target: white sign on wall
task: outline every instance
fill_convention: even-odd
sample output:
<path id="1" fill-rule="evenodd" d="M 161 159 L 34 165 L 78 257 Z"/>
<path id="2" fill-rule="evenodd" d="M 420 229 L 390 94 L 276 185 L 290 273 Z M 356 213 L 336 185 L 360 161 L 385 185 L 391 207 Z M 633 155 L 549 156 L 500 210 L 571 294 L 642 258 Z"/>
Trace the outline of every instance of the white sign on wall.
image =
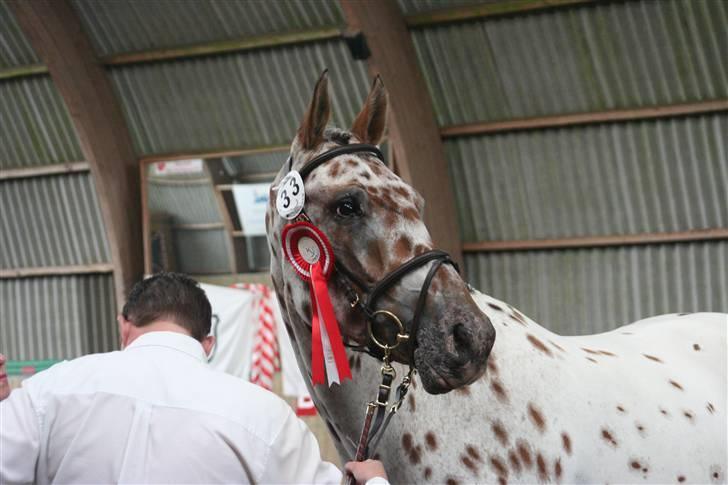
<path id="1" fill-rule="evenodd" d="M 239 218 L 241 222 L 243 233 L 247 236 L 260 236 L 266 234 L 265 221 L 265 215 L 268 204 L 270 184 L 264 183 L 258 184 L 239 184 L 233 185 L 233 195 Z"/>
<path id="2" fill-rule="evenodd" d="M 181 160 L 157 162 L 153 164 L 153 175 L 157 176 L 180 175 L 203 173 L 203 159 L 190 159 L 188 160 Z"/>

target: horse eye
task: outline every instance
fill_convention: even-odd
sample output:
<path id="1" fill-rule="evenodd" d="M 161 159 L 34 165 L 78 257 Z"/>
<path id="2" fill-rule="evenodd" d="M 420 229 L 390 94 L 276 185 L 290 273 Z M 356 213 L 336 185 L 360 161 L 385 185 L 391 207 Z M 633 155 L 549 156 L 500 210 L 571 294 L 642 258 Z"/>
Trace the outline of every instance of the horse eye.
<path id="1" fill-rule="evenodd" d="M 347 218 L 350 217 L 361 215 L 361 209 L 357 201 L 351 198 L 345 198 L 337 203 L 336 208 L 336 212 L 338 216 Z"/>

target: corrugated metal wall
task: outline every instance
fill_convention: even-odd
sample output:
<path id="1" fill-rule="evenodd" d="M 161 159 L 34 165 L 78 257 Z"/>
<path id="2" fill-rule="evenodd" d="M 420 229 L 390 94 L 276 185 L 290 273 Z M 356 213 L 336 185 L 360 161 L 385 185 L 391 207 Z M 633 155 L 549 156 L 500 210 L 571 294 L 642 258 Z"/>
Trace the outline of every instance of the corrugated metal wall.
<path id="1" fill-rule="evenodd" d="M 728 2 L 708 0 L 640 0 L 625 2 L 609 2 L 511 17 L 496 18 L 413 30 L 412 35 L 422 69 L 428 84 L 439 123 L 445 125 L 568 113 L 680 103 L 728 97 Z"/>
<path id="2" fill-rule="evenodd" d="M 705 0 L 608 2 L 414 29 L 413 39 L 441 126 L 580 112 L 633 108 L 728 98 L 728 3 Z M 617 235 L 728 227 L 728 115 L 720 114 L 449 138 L 445 143 L 465 242 Z M 561 332 L 582 334 L 606 330 L 651 314 L 699 310 L 728 311 L 725 265 L 727 246 L 725 241 L 613 248 L 466 254 L 467 274 L 475 286 L 518 307 L 548 327 Z"/>
<path id="3" fill-rule="evenodd" d="M 0 69 L 40 63 L 38 58 L 19 27 L 4 0 L 0 2 L 0 33 L 2 33 L 2 42 L 0 42 Z"/>
<path id="4" fill-rule="evenodd" d="M 360 108 L 369 86 L 364 64 L 353 62 L 343 41 L 328 41 L 304 45 L 163 63 L 112 68 L 111 76 L 127 119 L 138 153 L 146 155 L 155 153 L 224 150 L 290 144 L 307 106 L 315 81 L 326 67 L 330 68 L 333 123 L 346 126 L 352 121 Z"/>
<path id="5" fill-rule="evenodd" d="M 0 182 L 0 203 L 2 210 L 0 217 L 0 269 L 92 264 L 111 261 L 95 190 L 89 173 L 76 174 L 11 180 Z"/>
<path id="6" fill-rule="evenodd" d="M 36 360 L 72 358 L 87 353 L 109 350 L 117 346 L 114 287 L 111 273 L 82 275 L 0 278 L 0 350 L 11 360 Z M 108 243 L 91 174 L 81 173 L 0 180 L 0 269 L 38 268 L 108 263 L 110 259 Z M 83 156 L 68 112 L 49 75 L 0 79 L 0 170 L 30 168 L 83 160 Z M 0 69 L 36 64 L 40 62 L 4 1 L 0 1 Z"/>
<path id="7" fill-rule="evenodd" d="M 483 291 L 522 309 L 544 326 L 562 334 L 573 335 L 604 332 L 644 317 L 667 313 L 703 311 L 728 311 L 728 241 L 714 242 L 670 244 L 574 250 L 531 251 L 505 253 L 469 254 L 465 256 L 465 266 L 470 279 Z"/>
<path id="8" fill-rule="evenodd" d="M 67 110 L 57 90 L 49 76 L 38 76 L 0 81 L 0 122 L 3 136 L 0 145 L 0 169 L 22 167 L 41 166 L 55 163 L 79 161 L 84 159 Z"/>
<path id="9" fill-rule="evenodd" d="M 142 2 L 136 1 L 127 2 L 98 0 L 72 0 L 100 57 L 101 56 L 152 49 L 157 49 L 294 31 L 309 30 L 343 25 L 343 19 L 338 0 L 249 0 L 241 1 L 219 0 L 159 0 Z"/>
<path id="10" fill-rule="evenodd" d="M 445 142 L 459 210 L 463 237 L 466 241 L 557 238 L 581 236 L 616 235 L 656 232 L 675 232 L 728 226 L 728 164 L 725 157 L 727 153 L 728 114 L 701 116 L 518 132 L 455 139 Z"/>
<path id="11" fill-rule="evenodd" d="M 3 353 L 11 360 L 67 359 L 90 353 L 107 351 L 118 348 L 118 332 L 115 320 L 115 305 L 113 277 L 109 274 L 104 275 L 58 276 L 12 280 L 0 279 L 0 339 Z"/>

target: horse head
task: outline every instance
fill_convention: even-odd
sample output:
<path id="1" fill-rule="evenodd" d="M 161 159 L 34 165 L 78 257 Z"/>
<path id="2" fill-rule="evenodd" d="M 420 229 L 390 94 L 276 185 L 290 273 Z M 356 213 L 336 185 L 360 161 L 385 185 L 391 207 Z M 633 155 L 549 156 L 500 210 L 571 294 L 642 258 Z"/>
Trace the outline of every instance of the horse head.
<path id="1" fill-rule="evenodd" d="M 328 288 L 342 337 L 347 344 L 381 355 L 376 341 L 391 346 L 391 359 L 417 368 L 425 390 L 431 393 L 443 393 L 471 383 L 484 373 L 487 359 L 495 338 L 494 328 L 472 299 L 469 288 L 445 253 L 434 250 L 432 241 L 423 221 L 424 200 L 415 190 L 404 182 L 382 162 L 374 146 L 381 141 L 384 132 L 387 108 L 387 94 L 380 77 L 376 78 L 363 107 L 349 131 L 327 127 L 331 111 L 327 75 L 325 71 L 316 85 L 311 102 L 291 147 L 290 157 L 273 183 L 266 221 L 271 253 L 271 275 L 291 338 L 298 349 L 300 363 L 305 366 L 311 351 L 311 298 L 309 288 L 282 254 L 282 232 L 288 221 L 276 210 L 276 196 L 282 179 L 292 169 L 301 172 L 305 189 L 305 217 L 330 240 L 336 263 Z"/>

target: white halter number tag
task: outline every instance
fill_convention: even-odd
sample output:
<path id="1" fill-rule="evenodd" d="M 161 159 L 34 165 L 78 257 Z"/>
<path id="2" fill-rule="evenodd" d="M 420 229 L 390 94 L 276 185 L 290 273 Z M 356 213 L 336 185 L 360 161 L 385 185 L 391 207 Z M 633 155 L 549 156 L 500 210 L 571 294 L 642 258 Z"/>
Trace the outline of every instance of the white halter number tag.
<path id="1" fill-rule="evenodd" d="M 289 220 L 293 219 L 301 213 L 305 203 L 305 198 L 304 185 L 301 177 L 298 171 L 292 170 L 285 176 L 279 185 L 276 201 L 276 207 L 280 216 Z"/>

